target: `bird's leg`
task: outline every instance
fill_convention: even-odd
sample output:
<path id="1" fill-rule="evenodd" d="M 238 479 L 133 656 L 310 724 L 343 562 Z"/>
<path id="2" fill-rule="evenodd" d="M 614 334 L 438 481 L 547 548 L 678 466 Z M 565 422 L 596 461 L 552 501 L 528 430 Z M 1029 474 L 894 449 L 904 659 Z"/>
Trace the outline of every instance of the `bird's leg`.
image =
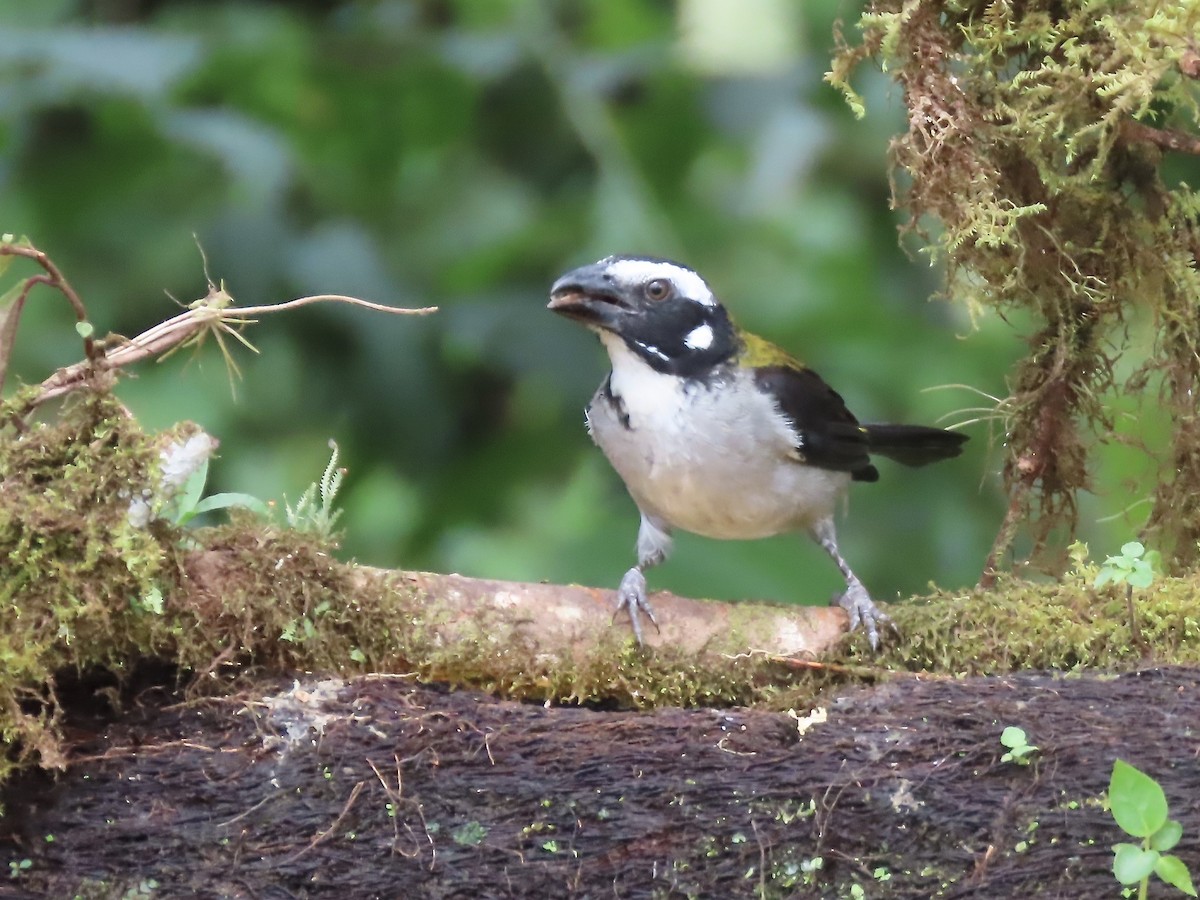
<path id="1" fill-rule="evenodd" d="M 812 536 L 834 560 L 846 582 L 846 591 L 833 601 L 848 612 L 850 630 L 856 630 L 862 623 L 872 649 L 877 649 L 879 642 L 879 626 L 892 624 L 891 619 L 876 606 L 866 589 L 842 557 L 837 546 L 835 528 L 832 518 L 825 518 L 812 527 Z"/>
<path id="2" fill-rule="evenodd" d="M 669 528 L 661 519 L 642 513 L 637 542 L 638 564 L 625 573 L 617 592 L 618 603 L 614 618 L 624 609 L 628 612 L 634 634 L 639 646 L 644 645 L 640 620 L 641 612 L 645 614 L 657 629 L 658 623 L 648 600 L 645 570 L 662 562 L 671 551 L 673 543 Z"/>

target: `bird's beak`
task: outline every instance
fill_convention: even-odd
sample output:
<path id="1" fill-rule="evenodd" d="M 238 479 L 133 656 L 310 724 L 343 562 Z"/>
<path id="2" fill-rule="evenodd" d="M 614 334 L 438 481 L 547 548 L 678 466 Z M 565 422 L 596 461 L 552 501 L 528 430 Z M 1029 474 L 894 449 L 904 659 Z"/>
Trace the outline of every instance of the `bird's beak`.
<path id="1" fill-rule="evenodd" d="M 593 264 L 576 269 L 560 277 L 551 288 L 551 298 L 547 308 L 591 327 L 617 331 L 619 321 L 632 311 L 631 306 L 623 299 L 603 266 Z"/>

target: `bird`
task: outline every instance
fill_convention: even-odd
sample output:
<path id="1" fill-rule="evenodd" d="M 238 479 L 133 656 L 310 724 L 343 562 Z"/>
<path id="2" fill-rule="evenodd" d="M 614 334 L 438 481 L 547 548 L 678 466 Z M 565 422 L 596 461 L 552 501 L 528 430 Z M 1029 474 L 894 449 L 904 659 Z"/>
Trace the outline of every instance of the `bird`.
<path id="1" fill-rule="evenodd" d="M 862 627 L 872 648 L 878 649 L 880 628 L 893 625 L 843 558 L 838 546 L 834 515 L 851 482 L 876 482 L 879 477 L 872 453 L 914 467 L 958 456 L 968 436 L 932 426 L 859 423 L 840 396 L 817 373 L 768 340 L 741 329 L 698 272 L 677 262 L 653 256 L 611 256 L 567 272 L 552 283 L 548 308 L 597 333 L 612 366 L 586 408 L 586 428 L 622 480 L 640 512 L 635 564 L 618 585 L 616 615 L 627 610 L 638 645 L 644 644 L 640 618 L 644 614 L 657 629 L 659 624 L 648 598 L 645 572 L 668 558 L 676 529 L 721 540 L 751 540 L 794 531 L 807 533 L 834 560 L 845 582 L 845 591 L 832 601 L 847 611 L 851 631 Z"/>

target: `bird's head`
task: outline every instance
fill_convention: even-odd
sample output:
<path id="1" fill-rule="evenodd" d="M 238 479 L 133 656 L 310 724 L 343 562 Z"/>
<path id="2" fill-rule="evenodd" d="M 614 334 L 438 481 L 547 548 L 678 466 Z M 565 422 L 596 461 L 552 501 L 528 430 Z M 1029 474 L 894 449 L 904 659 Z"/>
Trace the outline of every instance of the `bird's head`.
<path id="1" fill-rule="evenodd" d="M 706 283 L 694 270 L 664 259 L 616 256 L 567 272 L 553 284 L 548 308 L 586 325 L 606 339 L 611 334 L 657 371 L 686 376 L 701 375 L 734 356 L 738 347 L 736 331 L 725 309 L 716 299 Z"/>

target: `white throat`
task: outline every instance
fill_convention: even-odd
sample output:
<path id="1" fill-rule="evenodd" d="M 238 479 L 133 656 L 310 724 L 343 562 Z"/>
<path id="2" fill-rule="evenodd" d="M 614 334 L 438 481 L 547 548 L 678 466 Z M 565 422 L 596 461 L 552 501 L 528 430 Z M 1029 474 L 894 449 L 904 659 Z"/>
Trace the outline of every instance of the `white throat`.
<path id="1" fill-rule="evenodd" d="M 645 417 L 658 421 L 667 421 L 674 417 L 682 402 L 684 383 L 679 377 L 657 371 L 627 345 L 624 339 L 611 332 L 603 331 L 600 336 L 609 356 L 612 367 L 610 383 L 612 392 L 621 398 L 631 416 L 637 419 Z M 653 354 L 658 348 L 646 347 Z"/>

